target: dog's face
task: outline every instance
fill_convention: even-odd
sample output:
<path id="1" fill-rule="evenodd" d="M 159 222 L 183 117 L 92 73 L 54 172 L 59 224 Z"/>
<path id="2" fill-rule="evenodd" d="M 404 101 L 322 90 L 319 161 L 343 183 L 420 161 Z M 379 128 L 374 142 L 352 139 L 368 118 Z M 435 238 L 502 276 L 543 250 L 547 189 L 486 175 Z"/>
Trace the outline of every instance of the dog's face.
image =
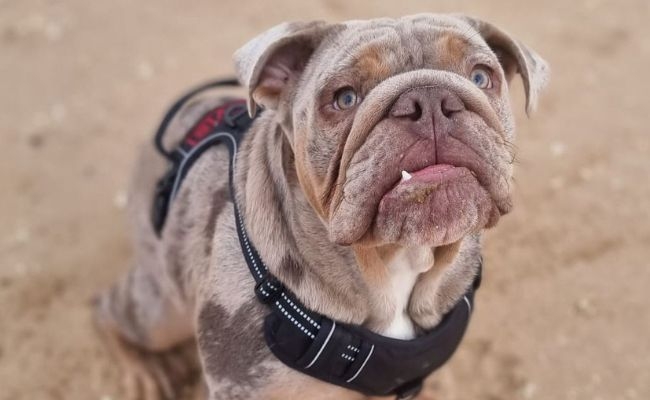
<path id="1" fill-rule="evenodd" d="M 494 225 L 510 208 L 514 129 L 508 97 L 508 82 L 518 72 L 523 77 L 529 111 L 533 107 L 539 90 L 545 82 L 547 71 L 546 63 L 534 53 L 492 25 L 462 16 L 419 15 L 405 18 L 347 22 L 342 24 L 304 23 L 280 25 L 251 41 L 235 54 L 240 79 L 249 87 L 251 98 L 249 105 L 253 112 L 257 104 L 275 110 L 294 152 L 297 176 L 309 201 L 327 227 L 332 241 L 342 244 L 375 245 L 389 244 L 438 246 L 455 242 L 466 235 Z"/>

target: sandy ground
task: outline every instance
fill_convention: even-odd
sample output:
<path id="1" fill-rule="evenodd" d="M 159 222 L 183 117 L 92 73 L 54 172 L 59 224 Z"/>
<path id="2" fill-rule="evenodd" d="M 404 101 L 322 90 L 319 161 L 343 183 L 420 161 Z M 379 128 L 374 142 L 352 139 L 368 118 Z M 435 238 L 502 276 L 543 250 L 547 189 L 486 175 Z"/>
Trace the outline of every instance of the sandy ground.
<path id="1" fill-rule="evenodd" d="M 558 399 L 650 399 L 650 306 L 647 293 L 650 280 L 650 140 L 647 92 L 650 60 L 650 3 L 646 0 L 610 2 L 594 0 L 529 2 L 512 0 L 367 3 L 337 0 L 319 1 L 168 1 L 0 0 L 0 391 L 0 399 L 120 399 L 117 370 L 90 327 L 88 299 L 126 269 L 130 251 L 125 235 L 124 192 L 137 143 L 148 140 L 165 107 L 180 91 L 207 78 L 231 73 L 230 54 L 255 33 L 282 20 L 315 18 L 333 20 L 399 15 L 423 11 L 465 11 L 498 23 L 546 56 L 553 69 L 553 81 L 533 119 L 525 119 L 520 83 L 512 89 L 519 122 L 516 210 L 486 237 L 487 270 L 470 332 L 457 356 L 430 382 L 428 391 L 439 400 Z"/>

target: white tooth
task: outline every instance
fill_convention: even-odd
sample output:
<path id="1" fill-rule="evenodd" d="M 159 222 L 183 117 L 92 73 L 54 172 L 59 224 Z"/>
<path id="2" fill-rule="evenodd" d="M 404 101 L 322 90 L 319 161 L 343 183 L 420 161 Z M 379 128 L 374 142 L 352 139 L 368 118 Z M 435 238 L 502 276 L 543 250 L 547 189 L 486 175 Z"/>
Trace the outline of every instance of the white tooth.
<path id="1" fill-rule="evenodd" d="M 412 177 L 412 175 L 407 172 L 403 170 L 401 172 L 402 177 L 401 181 L 407 181 L 411 179 Z"/>

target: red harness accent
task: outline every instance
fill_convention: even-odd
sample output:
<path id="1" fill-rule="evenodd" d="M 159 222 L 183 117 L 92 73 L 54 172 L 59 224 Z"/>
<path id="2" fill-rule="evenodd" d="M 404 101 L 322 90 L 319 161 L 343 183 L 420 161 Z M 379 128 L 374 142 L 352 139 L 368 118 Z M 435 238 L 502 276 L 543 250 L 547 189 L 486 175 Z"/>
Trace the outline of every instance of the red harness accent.
<path id="1" fill-rule="evenodd" d="M 245 107 L 245 100 L 241 99 L 237 99 L 215 108 L 204 115 L 187 134 L 181 143 L 185 151 L 193 148 L 209 135 L 219 124 L 223 122 L 226 116 L 226 112 L 235 106 L 240 106 Z"/>

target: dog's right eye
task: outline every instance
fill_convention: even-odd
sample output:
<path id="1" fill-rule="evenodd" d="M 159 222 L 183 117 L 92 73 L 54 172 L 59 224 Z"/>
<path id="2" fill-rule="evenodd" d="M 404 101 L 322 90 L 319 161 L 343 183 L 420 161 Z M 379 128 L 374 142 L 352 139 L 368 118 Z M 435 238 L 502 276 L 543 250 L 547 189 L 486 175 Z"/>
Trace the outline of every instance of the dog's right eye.
<path id="1" fill-rule="evenodd" d="M 358 96 L 352 87 L 345 87 L 336 91 L 334 98 L 334 107 L 338 110 L 346 110 L 352 108 L 357 105 L 358 101 Z"/>
<path id="2" fill-rule="evenodd" d="M 475 85 L 481 89 L 490 89 L 492 86 L 492 81 L 490 75 L 490 73 L 486 67 L 479 66 L 474 68 L 470 75 L 470 79 Z"/>

